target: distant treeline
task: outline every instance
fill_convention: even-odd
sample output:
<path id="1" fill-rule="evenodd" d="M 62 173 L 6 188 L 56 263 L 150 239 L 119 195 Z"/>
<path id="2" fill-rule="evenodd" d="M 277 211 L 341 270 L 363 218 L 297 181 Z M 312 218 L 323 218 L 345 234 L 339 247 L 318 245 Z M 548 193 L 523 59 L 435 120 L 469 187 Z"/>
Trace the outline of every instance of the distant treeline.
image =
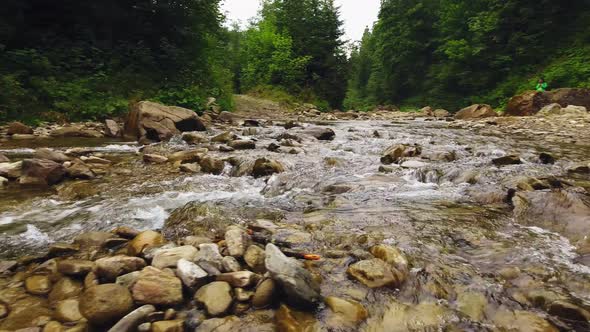
<path id="1" fill-rule="evenodd" d="M 367 31 L 352 53 L 349 86 L 345 104 L 349 108 L 369 108 L 376 104 L 429 105 L 454 109 L 473 103 L 488 103 L 501 108 L 510 96 L 527 89 L 533 89 L 539 77 L 544 77 L 551 87 L 590 87 L 590 0 L 383 0 L 378 22 L 372 29 Z"/>

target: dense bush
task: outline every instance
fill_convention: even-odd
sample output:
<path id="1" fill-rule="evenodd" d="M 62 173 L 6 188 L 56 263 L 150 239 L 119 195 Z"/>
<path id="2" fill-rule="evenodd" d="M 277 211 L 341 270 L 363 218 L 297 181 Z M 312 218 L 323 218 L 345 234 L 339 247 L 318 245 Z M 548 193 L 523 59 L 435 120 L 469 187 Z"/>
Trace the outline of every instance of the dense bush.
<path id="1" fill-rule="evenodd" d="M 105 0 L 100 2 L 56 0 L 50 3 L 40 0 L 5 0 L 0 17 L 0 73 L 0 120 L 17 119 L 28 121 L 66 119 L 70 120 L 99 119 L 123 113 L 131 102 L 143 99 L 151 99 L 200 110 L 209 96 L 216 97 L 221 105 L 229 110 L 232 106 L 230 73 L 226 68 L 222 47 L 225 36 L 220 26 L 223 17 L 219 14 L 219 0 L 167 0 L 154 2 Z"/>

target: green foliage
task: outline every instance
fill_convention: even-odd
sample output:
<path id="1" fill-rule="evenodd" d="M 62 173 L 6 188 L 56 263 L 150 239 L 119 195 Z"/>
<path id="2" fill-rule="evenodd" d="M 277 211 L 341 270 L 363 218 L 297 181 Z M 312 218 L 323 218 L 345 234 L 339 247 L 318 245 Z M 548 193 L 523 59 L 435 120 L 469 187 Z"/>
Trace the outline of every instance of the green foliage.
<path id="1" fill-rule="evenodd" d="M 126 112 L 129 102 L 144 99 L 152 99 L 199 110 L 208 96 L 216 97 L 221 106 L 228 110 L 232 108 L 231 94 L 232 90 L 231 73 L 223 59 L 225 38 L 220 26 L 223 17 L 219 14 L 219 0 L 165 0 L 156 2 L 107 0 L 99 2 L 56 0 L 50 5 L 38 0 L 7 0 L 2 4 L 6 10 L 0 14 L 0 80 L 0 121 L 18 119 L 31 122 L 43 118 L 53 118 L 57 115 L 69 120 L 100 119 Z"/>
<path id="2" fill-rule="evenodd" d="M 326 100 L 330 106 L 336 108 L 342 106 L 346 88 L 347 62 L 343 47 L 342 34 L 342 23 L 339 18 L 339 10 L 334 4 L 333 0 L 264 0 L 260 16 L 245 32 L 232 31 L 233 36 L 241 36 L 240 42 L 233 42 L 232 50 L 238 44 L 241 51 L 237 55 L 241 61 L 230 61 L 241 65 L 233 67 L 234 86 L 238 87 L 237 91 L 250 92 L 254 89 L 259 90 L 270 90 L 269 94 L 274 94 L 276 90 L 283 91 L 290 95 L 307 100 L 317 100 L 316 104 L 324 104 Z M 272 89 L 267 88 L 272 85 Z"/>
<path id="3" fill-rule="evenodd" d="M 378 20 L 371 32 L 367 31 L 358 48 L 351 55 L 351 72 L 346 102 L 347 106 L 365 108 L 369 105 L 390 103 L 404 105 L 412 103 L 457 109 L 472 103 L 488 103 L 501 108 L 512 95 L 532 88 L 539 77 L 543 76 L 551 87 L 588 87 L 590 48 L 590 33 L 586 25 L 590 17 L 590 5 L 589 1 L 511 0 L 384 0 Z M 369 75 L 366 63 L 371 63 Z"/>

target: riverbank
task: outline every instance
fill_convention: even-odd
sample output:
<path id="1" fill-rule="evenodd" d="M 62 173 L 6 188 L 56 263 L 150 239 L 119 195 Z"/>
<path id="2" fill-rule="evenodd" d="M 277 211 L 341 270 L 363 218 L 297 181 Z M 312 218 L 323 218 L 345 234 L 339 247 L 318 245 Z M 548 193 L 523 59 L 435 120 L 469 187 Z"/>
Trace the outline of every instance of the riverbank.
<path id="1" fill-rule="evenodd" d="M 342 331 L 425 330 L 530 331 L 587 330 L 589 314 L 588 215 L 590 117 L 584 114 L 535 117 L 500 117 L 464 120 L 383 110 L 374 112 L 317 113 L 310 107 L 298 111 L 248 112 L 249 105 L 241 113 L 201 117 L 207 130 L 176 135 L 168 142 L 142 146 L 121 138 L 48 138 L 28 141 L 27 149 L 12 139 L 2 141 L 2 152 L 13 163 L 29 159 L 43 147 L 70 159 L 58 162 L 65 168 L 64 178 L 55 185 L 41 187 L 11 181 L 4 190 L 0 211 L 3 254 L 0 299 L 5 313 L 0 315 L 0 331 L 31 327 L 52 331 L 107 330 L 119 321 L 116 331 L 145 331 L 174 331 L 183 328 L 198 331 L 274 331 L 333 330 Z M 75 164 L 88 166 L 92 178 L 72 179 L 66 171 Z M 104 133 L 103 124 L 83 124 L 84 128 Z"/>

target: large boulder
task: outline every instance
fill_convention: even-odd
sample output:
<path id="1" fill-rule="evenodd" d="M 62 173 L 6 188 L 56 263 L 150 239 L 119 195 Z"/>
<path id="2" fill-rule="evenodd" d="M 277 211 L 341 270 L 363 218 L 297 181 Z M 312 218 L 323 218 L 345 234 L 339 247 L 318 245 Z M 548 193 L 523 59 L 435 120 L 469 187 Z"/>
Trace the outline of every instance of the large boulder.
<path id="1" fill-rule="evenodd" d="M 330 141 L 334 139 L 335 137 L 335 133 L 332 129 L 328 128 L 317 127 L 313 127 L 305 130 L 305 133 L 311 136 L 312 136 L 318 140 L 326 140 Z"/>
<path id="2" fill-rule="evenodd" d="M 544 107 L 553 103 L 559 104 L 560 106 L 565 108 L 570 105 L 583 106 L 590 110 L 590 89 L 583 89 L 563 88 L 544 92 L 528 91 L 513 97 L 509 100 L 505 110 L 505 115 L 514 116 L 530 116 L 536 114 Z"/>
<path id="3" fill-rule="evenodd" d="M 127 117 L 125 124 L 125 135 L 131 137 L 141 140 L 161 141 L 170 139 L 174 135 L 182 132 L 205 131 L 206 129 L 204 124 L 195 112 L 191 110 L 179 107 L 169 106 L 147 101 L 142 101 L 133 106 Z"/>
<path id="4" fill-rule="evenodd" d="M 587 115 L 589 111 L 583 106 L 568 105 L 567 107 L 561 107 L 561 104 L 553 103 L 543 107 L 543 108 L 535 115 L 539 117 L 546 116 L 560 116 L 567 115 L 576 116 Z"/>
<path id="5" fill-rule="evenodd" d="M 461 110 L 455 114 L 455 119 L 465 120 L 472 119 L 476 119 L 492 117 L 496 117 L 497 114 L 490 105 L 482 104 L 475 104 Z"/>
<path id="6" fill-rule="evenodd" d="M 22 163 L 22 173 L 23 177 L 35 179 L 44 184 L 51 185 L 55 184 L 61 181 L 66 175 L 66 171 L 64 167 L 60 164 L 50 160 L 40 159 L 25 159 Z"/>
<path id="7" fill-rule="evenodd" d="M 33 134 L 33 129 L 26 125 L 20 122 L 13 122 L 8 125 L 7 132 L 8 135 L 23 134 Z"/>

